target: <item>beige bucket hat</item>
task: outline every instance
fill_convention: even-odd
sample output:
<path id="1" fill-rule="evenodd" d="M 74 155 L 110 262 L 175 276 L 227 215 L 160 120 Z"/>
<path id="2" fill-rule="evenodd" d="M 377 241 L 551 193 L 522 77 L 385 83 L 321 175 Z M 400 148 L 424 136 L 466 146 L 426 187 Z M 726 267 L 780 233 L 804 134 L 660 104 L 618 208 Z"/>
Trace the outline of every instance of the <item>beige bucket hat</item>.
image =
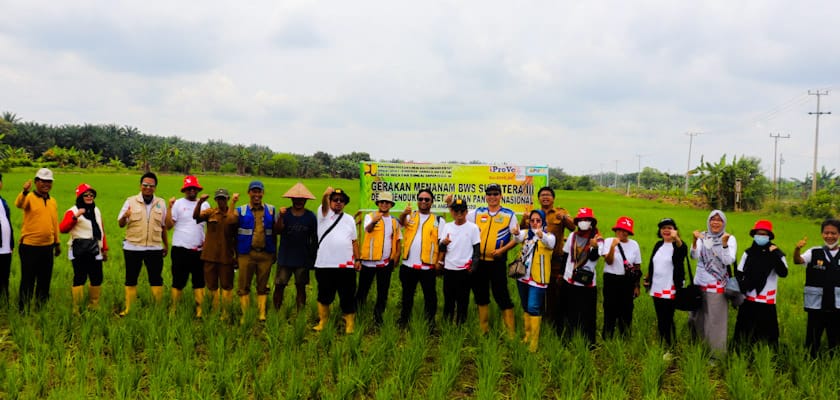
<path id="1" fill-rule="evenodd" d="M 378 203 L 382 201 L 386 201 L 391 203 L 393 206 L 395 203 L 393 199 L 393 195 L 389 192 L 380 192 L 377 197 L 377 199 L 376 203 Z"/>
<path id="2" fill-rule="evenodd" d="M 293 186 L 285 193 L 281 197 L 288 198 L 300 198 L 312 200 L 316 199 L 314 195 L 307 189 L 303 183 L 299 182 Z"/>

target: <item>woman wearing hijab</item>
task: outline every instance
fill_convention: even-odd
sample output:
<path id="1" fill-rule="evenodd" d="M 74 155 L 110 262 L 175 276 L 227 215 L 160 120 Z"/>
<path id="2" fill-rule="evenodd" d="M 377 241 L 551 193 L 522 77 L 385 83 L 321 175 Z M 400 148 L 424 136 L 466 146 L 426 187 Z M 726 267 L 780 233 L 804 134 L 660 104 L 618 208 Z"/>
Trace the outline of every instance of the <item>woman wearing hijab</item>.
<path id="1" fill-rule="evenodd" d="M 684 286 L 686 258 L 688 254 L 688 247 L 680 238 L 675 221 L 670 218 L 664 218 L 658 224 L 657 237 L 661 239 L 655 244 L 649 262 L 648 274 L 645 278 L 645 285 L 652 297 L 657 317 L 658 330 L 660 341 L 665 343 L 670 348 L 673 344 L 675 333 L 674 321 L 676 289 Z M 670 358 L 670 353 L 666 353 L 665 359 Z"/>
<path id="2" fill-rule="evenodd" d="M 721 210 L 712 210 L 707 219 L 707 231 L 694 231 L 695 240 L 691 248 L 691 257 L 697 260 L 696 272 L 694 278 L 694 283 L 700 287 L 703 293 L 703 302 L 700 309 L 691 313 L 689 319 L 693 324 L 696 333 L 702 336 L 716 356 L 726 353 L 727 338 L 728 304 L 725 295 L 726 284 L 729 277 L 730 265 L 735 264 L 737 251 L 737 242 L 734 236 L 726 232 L 726 216 Z"/>
<path id="3" fill-rule="evenodd" d="M 73 307 L 74 313 L 79 313 L 78 307 L 84 298 L 84 284 L 90 278 L 89 295 L 89 308 L 96 309 L 98 306 L 103 278 L 102 262 L 106 260 L 108 250 L 103 227 L 101 212 L 95 204 L 96 191 L 88 184 L 82 183 L 76 189 L 76 204 L 66 212 L 62 221 L 59 226 L 61 232 L 70 234 L 68 257 L 71 261 L 74 271 L 72 291 Z"/>
<path id="4" fill-rule="evenodd" d="M 545 231 L 546 224 L 545 213 L 541 210 L 532 210 L 529 215 L 529 229 L 515 234 L 516 243 L 522 243 L 521 250 L 521 257 L 526 266 L 526 272 L 517 282 L 518 291 L 524 311 L 523 315 L 525 331 L 524 343 L 528 343 L 530 352 L 536 352 L 538 345 L 546 289 L 551 278 L 551 259 L 556 240 L 552 233 Z"/>
<path id="5" fill-rule="evenodd" d="M 568 254 L 564 276 L 567 287 L 567 315 L 569 327 L 572 334 L 576 331 L 581 332 L 593 346 L 596 341 L 596 307 L 597 301 L 596 276 L 596 266 L 601 253 L 601 247 L 603 240 L 597 228 L 597 220 L 594 216 L 592 209 L 584 207 L 579 209 L 574 221 L 577 227 L 576 231 L 572 233 L 564 245 L 564 252 Z"/>
<path id="6" fill-rule="evenodd" d="M 778 283 L 778 278 L 788 276 L 788 269 L 784 253 L 772 242 L 774 235 L 771 222 L 766 220 L 758 220 L 750 232 L 753 242 L 749 248 L 743 253 L 735 273 L 739 279 L 741 291 L 746 295 L 745 300 L 739 308 L 735 328 L 733 343 L 738 344 L 750 344 L 760 340 L 774 346 L 778 346 L 779 328 L 775 303 Z"/>

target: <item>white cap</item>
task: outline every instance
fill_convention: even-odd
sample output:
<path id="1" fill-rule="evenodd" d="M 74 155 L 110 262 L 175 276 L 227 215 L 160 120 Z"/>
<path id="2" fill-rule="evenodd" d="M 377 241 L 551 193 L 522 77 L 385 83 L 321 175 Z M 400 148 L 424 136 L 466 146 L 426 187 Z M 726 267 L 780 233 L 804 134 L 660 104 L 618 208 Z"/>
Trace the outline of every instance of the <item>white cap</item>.
<path id="1" fill-rule="evenodd" d="M 53 172 L 49 169 L 45 168 L 40 168 L 37 173 L 35 177 L 40 180 L 47 181 L 52 181 L 54 180 L 53 176 Z"/>

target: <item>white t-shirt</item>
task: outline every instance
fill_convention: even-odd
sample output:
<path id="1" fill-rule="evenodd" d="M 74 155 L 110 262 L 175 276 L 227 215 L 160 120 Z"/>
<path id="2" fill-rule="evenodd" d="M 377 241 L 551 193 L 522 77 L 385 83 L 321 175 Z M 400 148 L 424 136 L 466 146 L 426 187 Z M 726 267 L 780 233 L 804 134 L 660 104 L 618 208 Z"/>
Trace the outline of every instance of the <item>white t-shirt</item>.
<path id="1" fill-rule="evenodd" d="M 806 265 L 811 262 L 812 258 L 812 251 L 815 249 L 822 249 L 822 246 L 816 246 L 818 247 L 813 247 L 808 249 L 808 250 L 801 254 L 801 257 L 804 261 L 805 266 Z M 830 253 L 832 259 L 837 256 L 838 252 L 840 248 L 834 248 L 836 249 L 830 251 L 829 254 Z"/>
<path id="2" fill-rule="evenodd" d="M 778 283 L 778 275 L 775 269 L 772 269 L 768 275 L 764 286 L 761 292 L 759 294 L 756 289 L 751 289 L 749 292 L 745 293 L 745 300 L 759 303 L 770 304 L 775 304 L 777 295 Z M 748 256 L 746 250 L 743 254 L 737 267 L 738 271 L 743 272 Z M 785 257 L 780 257 L 782 262 L 787 269 L 787 263 Z M 808 252 L 810 260 L 810 249 Z"/>
<path id="3" fill-rule="evenodd" d="M 394 233 L 393 228 L 392 216 L 388 215 L 382 217 L 381 221 L 384 225 L 384 235 L 382 259 L 381 261 L 376 261 L 362 260 L 361 263 L 363 267 L 378 267 L 385 266 L 382 264 L 387 264 L 392 252 L 392 242 Z M 364 217 L 363 227 L 369 226 L 373 218 L 369 214 Z M 399 230 L 399 224 L 397 224 L 398 229 L 396 233 L 400 239 L 401 238 L 401 234 Z"/>
<path id="4" fill-rule="evenodd" d="M 650 296 L 658 298 L 671 299 L 675 299 L 676 287 L 673 278 L 674 267 L 673 263 L 674 243 L 664 242 L 653 256 L 652 260 L 654 272 L 651 281 Z"/>
<path id="5" fill-rule="evenodd" d="M 625 243 L 621 243 L 620 245 L 628 262 L 632 265 L 641 265 L 642 261 L 640 248 L 637 242 L 631 238 Z M 614 251 L 612 264 L 607 264 L 605 261 L 604 272 L 615 275 L 624 275 L 625 273 L 624 260 L 617 246 Z M 613 237 L 605 239 L 604 243 L 601 249 L 601 255 L 605 257 L 608 253 L 613 243 L 619 239 Z"/>
<path id="6" fill-rule="evenodd" d="M 11 228 L 10 222 L 6 216 L 5 212 L 0 206 L 0 234 L 2 234 L 2 243 L 0 243 L 0 254 L 12 254 L 11 240 L 12 242 L 11 233 L 12 233 Z"/>
<path id="7" fill-rule="evenodd" d="M 596 267 L 599 259 L 593 260 L 588 259 L 589 255 L 588 253 L 584 253 L 577 256 L 586 258 L 586 262 L 581 267 L 594 273 L 591 285 L 587 286 L 578 282 L 573 279 L 573 274 L 575 267 L 575 262 L 572 257 L 572 247 L 577 240 L 577 232 L 575 232 L 565 241 L 563 249 L 568 255 L 564 276 L 564 278 L 567 282 L 576 286 L 595 287 L 597 284 L 597 278 Z M 602 254 L 602 250 L 604 243 L 603 241 L 599 241 L 598 246 L 598 255 Z"/>
<path id="8" fill-rule="evenodd" d="M 409 267 L 420 266 L 419 269 L 430 269 L 434 266 L 423 266 L 421 260 L 423 227 L 429 217 L 437 219 L 433 223 L 440 223 L 438 230 L 438 242 L 444 238 L 443 232 L 444 232 L 445 223 L 443 219 L 431 214 L 425 214 L 419 213 L 418 229 L 417 229 L 407 256 L 403 261 L 403 265 Z"/>
<path id="9" fill-rule="evenodd" d="M 448 245 L 445 257 L 444 268 L 450 270 L 464 270 L 471 266 L 474 246 L 480 243 L 480 232 L 478 227 L 473 223 L 468 221 L 461 225 L 456 225 L 455 222 L 449 222 L 444 226 L 442 236 L 445 239 L 448 235 L 450 242 Z"/>
<path id="10" fill-rule="evenodd" d="M 205 224 L 204 222 L 197 224 L 193 218 L 193 213 L 198 200 L 191 201 L 185 198 L 180 198 L 175 201 L 170 211 L 172 219 L 174 223 L 172 241 L 172 246 L 180 247 L 193 250 L 199 250 L 203 247 L 205 236 L 204 228 Z M 202 211 L 211 207 L 208 203 L 204 202 L 201 207 Z"/>
<path id="11" fill-rule="evenodd" d="M 323 240 L 319 246 L 315 263 L 315 268 L 354 268 L 353 247 L 353 242 L 357 240 L 357 236 L 356 225 L 352 216 L 343 212 L 343 216 L 338 223 Z M 318 238 L 320 239 L 339 215 L 329 209 L 326 216 L 323 215 L 321 205 L 316 212 Z"/>

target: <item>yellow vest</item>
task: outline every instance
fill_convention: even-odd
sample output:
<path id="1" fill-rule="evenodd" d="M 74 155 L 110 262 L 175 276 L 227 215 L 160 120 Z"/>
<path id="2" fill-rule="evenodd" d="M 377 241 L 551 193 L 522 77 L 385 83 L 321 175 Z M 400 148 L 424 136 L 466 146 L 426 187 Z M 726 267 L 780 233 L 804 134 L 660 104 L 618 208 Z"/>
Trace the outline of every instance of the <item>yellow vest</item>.
<path id="1" fill-rule="evenodd" d="M 438 253 L 438 240 L 439 230 L 442 226 L 439 218 L 433 214 L 429 214 L 429 216 L 422 227 L 421 235 L 421 255 L 420 253 L 421 262 L 425 264 L 435 264 Z M 414 211 L 411 216 L 407 219 L 404 234 L 405 238 L 403 246 L 402 258 L 407 259 L 418 229 L 420 224 L 420 212 Z"/>
<path id="2" fill-rule="evenodd" d="M 530 271 L 531 279 L 532 280 L 539 284 L 546 284 L 550 283 L 551 277 L 551 263 L 553 248 L 550 248 L 544 244 L 541 240 L 538 240 L 537 247 L 532 256 L 531 267 Z"/>
<path id="3" fill-rule="evenodd" d="M 133 245 L 149 247 L 162 247 L 162 239 L 161 234 L 163 230 L 162 223 L 165 209 L 165 203 L 162 198 L 155 196 L 152 202 L 149 214 L 141 194 L 133 197 L 129 198 L 129 205 L 131 213 L 126 226 L 125 240 Z"/>
<path id="4" fill-rule="evenodd" d="M 380 219 L 375 225 L 372 232 L 369 233 L 365 230 L 363 245 L 361 249 L 361 260 L 370 261 L 381 261 L 383 257 L 385 234 L 385 227 L 384 220 Z M 397 218 L 391 217 L 392 227 L 392 235 L 391 248 L 392 256 L 397 250 L 397 244 L 399 235 Z M 369 216 L 373 217 L 374 213 L 370 213 Z"/>
<path id="5" fill-rule="evenodd" d="M 512 238 L 509 228 L 512 218 L 516 218 L 512 210 L 503 207 L 497 212 L 495 216 L 491 216 L 487 207 L 479 207 L 475 213 L 475 223 L 479 227 L 481 234 L 481 241 L 480 245 L 481 249 L 481 260 L 490 261 L 494 260 L 493 251 L 506 245 Z"/>

